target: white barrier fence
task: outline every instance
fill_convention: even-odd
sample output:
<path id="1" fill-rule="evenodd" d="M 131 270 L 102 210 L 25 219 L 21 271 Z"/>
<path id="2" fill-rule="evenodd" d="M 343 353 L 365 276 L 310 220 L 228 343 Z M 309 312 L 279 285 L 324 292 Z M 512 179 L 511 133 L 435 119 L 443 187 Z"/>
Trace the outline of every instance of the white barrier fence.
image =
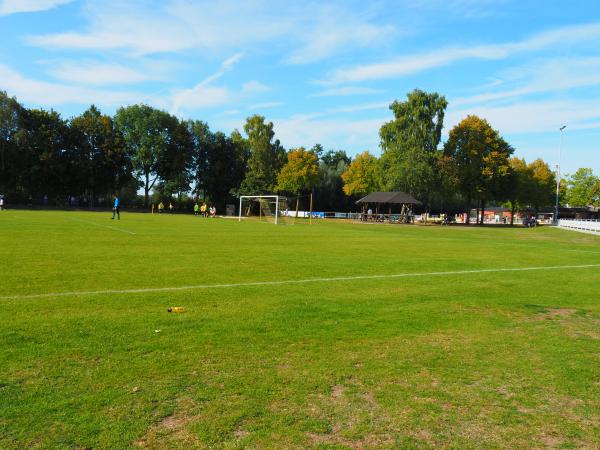
<path id="1" fill-rule="evenodd" d="M 561 228 L 588 233 L 600 236 L 600 220 L 581 220 L 563 219 L 559 219 L 558 226 Z"/>

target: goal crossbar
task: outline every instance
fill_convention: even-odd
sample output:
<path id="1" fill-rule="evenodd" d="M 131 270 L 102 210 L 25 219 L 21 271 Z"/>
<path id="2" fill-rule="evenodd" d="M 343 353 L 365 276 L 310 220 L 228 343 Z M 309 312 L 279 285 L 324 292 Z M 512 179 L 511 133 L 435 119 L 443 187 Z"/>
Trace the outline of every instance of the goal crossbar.
<path id="1" fill-rule="evenodd" d="M 286 197 L 275 195 L 245 195 L 239 197 L 239 210 L 238 221 L 242 221 L 242 209 L 243 211 L 242 205 L 244 199 L 249 200 L 253 200 L 270 199 L 274 199 L 275 207 L 275 219 L 274 217 L 275 224 L 278 224 L 278 220 L 280 212 L 279 209 L 279 199 L 286 199 Z"/>

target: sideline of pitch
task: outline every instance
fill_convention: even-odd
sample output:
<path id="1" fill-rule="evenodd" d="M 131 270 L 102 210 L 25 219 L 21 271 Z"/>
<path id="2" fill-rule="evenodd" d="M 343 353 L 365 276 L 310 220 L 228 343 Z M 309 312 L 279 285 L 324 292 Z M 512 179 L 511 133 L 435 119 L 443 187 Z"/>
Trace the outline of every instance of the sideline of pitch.
<path id="1" fill-rule="evenodd" d="M 71 292 L 1 296 L 0 300 L 10 300 L 78 296 L 118 294 L 130 294 L 179 291 L 190 290 L 200 290 L 226 288 L 285 285 L 327 282 L 335 282 L 382 279 L 458 275 L 489 273 L 569 269 L 588 268 L 600 267 L 600 264 L 588 264 L 582 265 L 545 266 L 535 267 L 480 269 L 453 271 L 407 273 L 380 275 L 363 275 L 339 277 L 312 278 L 308 279 L 292 280 L 268 281 L 233 283 L 228 284 L 196 285 L 173 287 L 93 291 L 75 291 Z"/>

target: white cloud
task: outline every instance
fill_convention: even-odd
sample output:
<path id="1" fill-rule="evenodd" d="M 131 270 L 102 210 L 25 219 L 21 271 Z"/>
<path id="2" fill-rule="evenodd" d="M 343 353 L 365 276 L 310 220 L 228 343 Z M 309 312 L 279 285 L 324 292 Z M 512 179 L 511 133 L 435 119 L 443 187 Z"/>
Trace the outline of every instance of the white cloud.
<path id="1" fill-rule="evenodd" d="M 600 22 L 565 27 L 540 33 L 522 41 L 500 44 L 481 45 L 468 47 L 447 48 L 424 53 L 400 57 L 386 62 L 356 66 L 348 69 L 339 69 L 333 72 L 323 83 L 328 84 L 353 83 L 363 81 L 398 77 L 417 73 L 428 69 L 445 66 L 461 60 L 470 59 L 504 59 L 515 53 L 536 51 L 553 46 L 566 45 L 575 43 L 588 42 L 592 44 L 600 40 Z"/>
<path id="2" fill-rule="evenodd" d="M 137 70 L 129 67 L 117 64 L 109 64 L 90 62 L 50 62 L 48 72 L 56 78 L 73 83 L 89 85 L 133 84 L 157 78 L 155 73 L 148 71 Z"/>
<path id="3" fill-rule="evenodd" d="M 319 5 L 306 20 L 307 24 L 302 27 L 302 32 L 297 35 L 302 45 L 288 56 L 287 62 L 294 64 L 301 64 L 319 61 L 331 55 L 350 48 L 360 48 L 380 45 L 390 41 L 396 34 L 395 28 L 390 25 L 376 25 L 370 21 L 370 14 L 360 14 L 332 5 Z"/>
<path id="4" fill-rule="evenodd" d="M 0 64 L 0 78 L 2 82 L 2 88 L 12 95 L 16 96 L 20 101 L 38 106 L 53 107 L 66 104 L 93 104 L 112 107 L 147 100 L 147 96 L 139 92 L 119 91 L 81 87 L 35 80 L 23 76 L 19 73 L 5 65 Z"/>
<path id="5" fill-rule="evenodd" d="M 317 97 L 342 96 L 367 95 L 370 94 L 376 94 L 384 91 L 368 87 L 352 86 L 345 86 L 343 87 L 339 87 L 327 89 L 312 95 L 312 96 Z"/>
<path id="6" fill-rule="evenodd" d="M 338 6 L 315 3 L 282 3 L 273 8 L 273 3 L 262 0 L 251 0 L 244 2 L 232 0 L 222 0 L 218 2 L 177 0 L 154 2 L 106 0 L 102 2 L 87 2 L 83 16 L 88 20 L 84 30 L 30 36 L 25 40 L 33 45 L 51 49 L 122 50 L 138 56 L 142 55 L 198 49 L 219 52 L 252 47 L 259 44 L 274 45 L 280 42 L 290 48 L 296 47 L 288 58 L 288 62 L 295 63 L 313 62 L 330 56 L 334 53 L 355 48 L 362 48 L 387 42 L 395 31 L 392 26 L 375 24 L 371 13 Z"/>
<path id="7" fill-rule="evenodd" d="M 248 106 L 249 111 L 250 110 L 267 109 L 279 107 L 284 105 L 286 103 L 280 102 L 262 102 L 264 103 L 259 103 Z"/>
<path id="8" fill-rule="evenodd" d="M 185 50 L 193 47 L 195 43 L 194 31 L 185 22 L 173 20 L 173 16 L 167 11 L 164 5 L 153 4 L 153 8 L 144 7 L 140 2 L 123 2 L 109 1 L 97 3 L 87 2 L 83 16 L 87 18 L 88 30 L 84 32 L 66 32 L 44 35 L 30 36 L 27 40 L 30 44 L 50 49 L 59 49 L 110 50 L 121 49 L 126 50 L 136 55 L 142 55 Z"/>
<path id="9" fill-rule="evenodd" d="M 227 72 L 232 69 L 237 62 L 243 57 L 243 53 L 237 53 L 223 61 L 218 71 L 213 74 L 209 76 L 199 83 L 199 85 L 205 86 L 220 78 Z"/>
<path id="10" fill-rule="evenodd" d="M 495 59 L 505 57 L 507 53 L 483 46 L 468 48 L 450 48 L 422 54 L 418 54 L 395 59 L 387 62 L 357 66 L 349 69 L 337 69 L 329 78 L 325 80 L 325 84 L 336 84 L 350 82 L 350 83 L 398 77 L 417 73 L 425 70 L 450 64 L 459 60 L 470 58 L 485 59 Z"/>
<path id="11" fill-rule="evenodd" d="M 238 52 L 225 60 L 222 64 L 221 68 L 223 72 L 230 70 L 243 56 L 243 52 Z"/>
<path id="12" fill-rule="evenodd" d="M 56 7 L 73 1 L 75 0 L 0 0 L 0 16 L 8 15 L 16 13 L 23 13 L 43 11 L 55 8 Z"/>
<path id="13" fill-rule="evenodd" d="M 243 85 L 242 90 L 245 93 L 251 94 L 256 93 L 261 93 L 266 92 L 270 90 L 270 88 L 262 83 L 256 80 L 252 80 L 248 82 L 247 82 Z"/>
<path id="14" fill-rule="evenodd" d="M 241 111 L 238 109 L 230 109 L 232 110 L 227 110 L 222 112 L 221 115 L 222 116 L 227 116 L 238 115 Z"/>
<path id="15" fill-rule="evenodd" d="M 25 40 L 31 45 L 54 50 L 58 49 L 99 50 L 124 51 L 134 56 L 141 56 L 184 51 L 194 49 L 221 52 L 239 48 L 250 43 L 269 39 L 284 32 L 284 25 L 278 24 L 267 26 L 266 18 L 257 16 L 257 23 L 246 20 L 252 13 L 250 5 L 240 3 L 234 13 L 231 1 L 220 4 L 193 3 L 182 1 L 150 2 L 108 0 L 104 2 L 88 2 L 84 10 L 87 25 L 83 32 L 67 31 L 59 33 L 28 36 Z"/>
<path id="16" fill-rule="evenodd" d="M 481 19 L 496 15 L 506 7 L 503 6 L 511 0 L 412 0 L 407 3 L 407 7 L 427 11 L 431 14 L 435 14 L 454 17 L 458 17 L 468 19 Z"/>
<path id="17" fill-rule="evenodd" d="M 489 106 L 471 106 L 467 109 L 459 110 L 452 109 L 451 104 L 445 118 L 445 126 L 446 132 L 469 114 L 473 114 L 486 119 L 495 128 L 502 134 L 548 132 L 557 131 L 561 125 L 568 124 L 570 129 L 589 128 L 600 119 L 600 99 L 592 99 L 588 100 L 552 100 L 521 102 L 509 105 Z"/>
<path id="18" fill-rule="evenodd" d="M 376 102 L 374 103 L 367 103 L 351 105 L 337 107 L 326 110 L 326 114 L 346 113 L 350 113 L 366 111 L 371 110 L 388 110 L 389 108 L 390 102 Z"/>
<path id="19" fill-rule="evenodd" d="M 375 153 L 379 153 L 379 130 L 382 124 L 390 119 L 385 115 L 369 119 L 341 117 L 337 115 L 352 112 L 368 105 L 356 105 L 355 109 L 347 106 L 345 111 L 338 111 L 334 108 L 319 112 L 296 114 L 290 117 L 269 117 L 269 121 L 273 121 L 275 135 L 286 148 L 309 147 L 319 142 L 326 148 L 345 148 L 348 152 L 369 150 Z M 242 129 L 244 122 L 242 118 L 217 120 L 215 124 L 217 128 L 225 130 Z"/>
<path id="20" fill-rule="evenodd" d="M 171 112 L 176 115 L 183 109 L 193 109 L 218 106 L 230 103 L 232 99 L 232 93 L 227 87 L 214 87 L 209 85 L 223 76 L 227 71 L 231 70 L 234 66 L 242 57 L 243 53 L 236 53 L 236 54 L 224 60 L 220 67 L 215 73 L 210 75 L 193 87 L 188 89 L 181 89 L 174 92 L 172 101 Z"/>
<path id="21" fill-rule="evenodd" d="M 182 109 L 189 110 L 219 106 L 229 104 L 233 98 L 231 91 L 225 87 L 218 87 L 204 86 L 200 84 L 190 89 L 184 89 L 176 92 L 173 96 L 171 111 L 174 114 L 178 114 Z"/>
<path id="22" fill-rule="evenodd" d="M 372 143 L 377 142 L 379 129 L 386 119 L 316 119 L 304 116 L 294 116 L 287 119 L 273 119 L 276 136 L 288 148 L 311 145 L 315 143 L 320 143 L 326 148 L 340 148 L 349 147 L 367 149 L 375 152 L 377 144 Z"/>
<path id="23" fill-rule="evenodd" d="M 576 58 L 572 57 L 556 59 L 535 61 L 526 65 L 507 70 L 493 86 L 488 85 L 483 87 L 485 93 L 454 99 L 449 102 L 454 106 L 480 103 L 498 100 L 502 100 L 539 93 L 556 92 L 582 87 L 600 85 L 600 57 L 590 57 Z M 491 91 L 493 87 L 505 87 L 504 90 Z M 507 84 L 510 88 L 506 89 Z"/>

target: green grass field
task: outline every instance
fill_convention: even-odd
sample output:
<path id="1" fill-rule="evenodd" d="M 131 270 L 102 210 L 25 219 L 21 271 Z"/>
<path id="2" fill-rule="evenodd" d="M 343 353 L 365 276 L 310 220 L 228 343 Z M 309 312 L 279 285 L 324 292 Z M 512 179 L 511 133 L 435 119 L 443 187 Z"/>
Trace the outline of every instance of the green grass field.
<path id="1" fill-rule="evenodd" d="M 597 448 L 600 441 L 600 238 L 546 227 L 534 229 L 397 226 L 323 222 L 290 226 L 179 216 L 123 213 L 121 222 L 109 220 L 109 213 L 4 211 L 0 213 L 0 448 L 213 448 L 486 448 L 561 447 Z M 169 306 L 185 306 L 185 314 L 168 314 Z"/>

